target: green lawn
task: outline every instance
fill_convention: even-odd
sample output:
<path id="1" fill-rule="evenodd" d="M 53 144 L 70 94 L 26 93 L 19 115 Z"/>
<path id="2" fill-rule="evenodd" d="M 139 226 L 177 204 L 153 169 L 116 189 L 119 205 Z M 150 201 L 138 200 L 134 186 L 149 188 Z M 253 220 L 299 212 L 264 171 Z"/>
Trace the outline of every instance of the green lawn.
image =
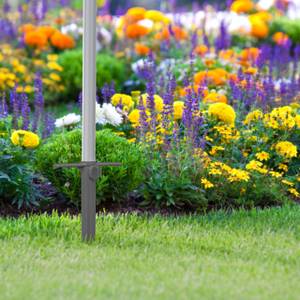
<path id="1" fill-rule="evenodd" d="M 210 214 L 206 216 L 176 217 L 144 217 L 133 215 L 107 215 L 97 217 L 97 240 L 90 244 L 80 243 L 80 223 L 78 218 L 51 216 L 35 216 L 28 219 L 22 218 L 11 220 L 0 219 L 0 299 L 43 299 L 214 299 L 299 299 L 300 291 L 300 206 L 288 206 L 287 207 L 262 211 L 236 212 L 228 214 L 222 212 Z"/>

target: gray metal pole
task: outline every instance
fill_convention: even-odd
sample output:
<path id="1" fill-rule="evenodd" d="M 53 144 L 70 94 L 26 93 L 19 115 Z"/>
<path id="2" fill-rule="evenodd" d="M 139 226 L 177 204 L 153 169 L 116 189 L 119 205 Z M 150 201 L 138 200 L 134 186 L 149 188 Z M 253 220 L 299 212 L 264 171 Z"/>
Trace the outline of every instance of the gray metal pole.
<path id="1" fill-rule="evenodd" d="M 87 163 L 92 162 L 96 162 L 96 124 L 95 120 L 96 100 L 96 12 L 97 8 L 96 4 L 96 0 L 84 0 L 83 11 L 83 25 L 84 29 L 83 40 L 83 90 L 82 113 L 82 161 Z M 96 203 L 96 178 L 90 174 L 90 166 L 85 166 L 81 172 L 82 192 L 81 198 L 82 212 L 82 240 L 90 240 L 94 239 L 95 235 Z"/>
<path id="2" fill-rule="evenodd" d="M 95 238 L 96 218 L 96 182 L 101 174 L 102 167 L 113 166 L 119 166 L 122 164 L 115 162 L 96 162 L 96 112 L 96 7 L 96 0 L 84 0 L 83 15 L 83 24 L 84 28 L 83 43 L 83 90 L 82 113 L 82 161 L 74 163 L 55 164 L 53 168 L 78 168 L 81 172 L 81 201 L 82 241 L 90 241 Z"/>

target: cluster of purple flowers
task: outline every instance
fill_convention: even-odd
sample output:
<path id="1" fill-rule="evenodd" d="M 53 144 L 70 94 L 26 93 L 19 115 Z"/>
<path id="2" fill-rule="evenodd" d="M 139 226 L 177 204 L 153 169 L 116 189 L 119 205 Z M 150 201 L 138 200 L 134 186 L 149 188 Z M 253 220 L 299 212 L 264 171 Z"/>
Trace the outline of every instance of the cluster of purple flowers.
<path id="1" fill-rule="evenodd" d="M 44 102 L 42 81 L 40 75 L 37 73 L 35 81 L 35 92 L 33 102 L 34 111 L 32 114 L 31 109 L 30 100 L 26 93 L 17 93 L 17 87 L 10 91 L 8 96 L 4 91 L 2 94 L 0 108 L 0 120 L 6 118 L 11 117 L 11 125 L 12 129 L 20 129 L 29 130 L 40 133 L 43 138 L 49 137 L 54 130 L 55 126 L 55 121 L 51 114 L 45 111 L 44 106 Z"/>

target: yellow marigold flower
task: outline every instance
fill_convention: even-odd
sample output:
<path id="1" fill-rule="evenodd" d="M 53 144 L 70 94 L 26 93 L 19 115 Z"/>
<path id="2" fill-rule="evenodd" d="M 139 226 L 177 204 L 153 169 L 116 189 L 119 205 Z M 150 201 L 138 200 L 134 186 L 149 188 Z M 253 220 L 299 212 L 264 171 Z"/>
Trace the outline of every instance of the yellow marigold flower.
<path id="1" fill-rule="evenodd" d="M 26 85 L 24 89 L 24 92 L 28 94 L 33 93 L 34 92 L 34 88 L 32 86 Z"/>
<path id="2" fill-rule="evenodd" d="M 211 92 L 206 96 L 204 97 L 203 102 L 206 103 L 227 103 L 227 97 L 225 95 L 217 93 L 218 92 Z"/>
<path id="3" fill-rule="evenodd" d="M 205 189 L 209 189 L 215 186 L 214 185 L 214 184 L 210 182 L 210 181 L 205 178 L 202 178 L 201 180 L 201 184 L 203 185 Z"/>
<path id="4" fill-rule="evenodd" d="M 245 119 L 244 122 L 245 125 L 249 125 L 249 124 L 258 120 L 262 119 L 263 115 L 263 113 L 259 110 L 255 110 L 249 113 L 248 114 Z"/>
<path id="5" fill-rule="evenodd" d="M 290 186 L 294 186 L 294 183 L 290 181 L 283 179 L 281 182 L 286 185 Z"/>
<path id="6" fill-rule="evenodd" d="M 174 118 L 175 120 L 179 120 L 183 118 L 182 117 L 184 109 L 184 102 L 182 101 L 175 101 L 173 104 L 174 114 Z"/>
<path id="7" fill-rule="evenodd" d="M 126 106 L 130 108 L 133 107 L 134 103 L 131 96 L 124 94 L 117 94 L 119 93 L 115 94 L 111 97 L 111 103 L 115 106 L 119 105 L 120 103 L 122 106 Z"/>
<path id="8" fill-rule="evenodd" d="M 264 151 L 260 152 L 255 154 L 257 155 L 255 155 L 258 160 L 261 161 L 267 161 L 270 157 L 269 153 L 268 153 Z"/>
<path id="9" fill-rule="evenodd" d="M 60 72 L 64 70 L 63 69 L 57 62 L 51 61 L 49 63 L 48 61 L 47 67 L 51 70 L 55 70 Z"/>
<path id="10" fill-rule="evenodd" d="M 271 171 L 269 172 L 272 177 L 278 178 L 282 177 L 282 174 L 279 172 L 273 171 Z"/>
<path id="11" fill-rule="evenodd" d="M 38 135 L 32 132 L 23 130 L 16 130 L 18 131 L 14 131 L 11 136 L 11 140 L 14 145 L 32 149 L 37 147 L 39 144 L 40 143 Z"/>
<path id="12" fill-rule="evenodd" d="M 291 188 L 287 190 L 293 195 L 298 198 L 300 197 L 300 193 L 294 188 Z"/>
<path id="13" fill-rule="evenodd" d="M 286 141 L 281 141 L 283 142 L 279 142 L 275 145 L 275 149 L 278 154 L 283 157 L 289 159 L 294 158 L 292 157 L 297 157 L 297 145 L 296 147 L 293 143 Z"/>
<path id="14" fill-rule="evenodd" d="M 129 141 L 127 142 L 131 143 L 135 143 L 136 142 L 136 138 L 132 138 L 127 140 Z"/>
<path id="15" fill-rule="evenodd" d="M 300 128 L 300 115 L 296 115 L 295 118 L 295 122 L 297 127 Z"/>
<path id="16" fill-rule="evenodd" d="M 51 79 L 57 82 L 60 81 L 61 81 L 61 77 L 57 74 L 56 73 L 52 73 L 49 75 L 50 79 Z"/>
<path id="17" fill-rule="evenodd" d="M 218 151 L 223 151 L 226 149 L 224 147 L 220 146 L 213 146 L 209 153 L 210 155 L 214 155 L 217 154 Z"/>
<path id="18" fill-rule="evenodd" d="M 246 165 L 246 169 L 249 170 L 251 170 L 256 171 L 262 174 L 266 174 L 268 171 L 263 165 L 263 163 L 259 161 L 253 160 L 252 160 Z"/>
<path id="19" fill-rule="evenodd" d="M 58 55 L 54 54 L 51 54 L 47 55 L 47 60 L 51 62 L 56 62 L 58 59 Z"/>
<path id="20" fill-rule="evenodd" d="M 222 171 L 218 169 L 214 168 L 212 168 L 209 172 L 210 175 L 222 175 Z"/>
<path id="21" fill-rule="evenodd" d="M 286 164 L 280 163 L 278 166 L 279 171 L 280 170 L 284 170 L 282 171 L 286 172 L 288 171 L 288 166 Z"/>
<path id="22" fill-rule="evenodd" d="M 209 142 L 213 142 L 213 139 L 207 135 L 206 137 L 205 135 L 205 140 Z"/>
<path id="23" fill-rule="evenodd" d="M 15 70 L 17 72 L 23 74 L 26 72 L 26 67 L 23 65 L 21 64 L 17 66 L 16 65 Z"/>
<path id="24" fill-rule="evenodd" d="M 116 135 L 121 136 L 125 136 L 125 133 L 123 132 L 116 132 Z"/>
<path id="25" fill-rule="evenodd" d="M 134 125 L 138 125 L 139 124 L 140 112 L 138 109 L 135 109 L 131 111 L 128 117 L 129 121 Z"/>
<path id="26" fill-rule="evenodd" d="M 231 106 L 224 103 L 215 103 L 210 105 L 208 111 L 209 115 L 210 115 L 227 124 L 234 125 L 236 116 L 234 109 Z"/>
<path id="27" fill-rule="evenodd" d="M 239 169 L 235 169 L 233 168 L 229 174 L 228 180 L 231 182 L 238 182 L 243 181 L 248 182 L 250 178 L 249 172 Z"/>
<path id="28" fill-rule="evenodd" d="M 144 15 L 145 19 L 153 20 L 151 21 L 155 22 L 160 22 L 168 24 L 170 21 L 162 12 L 155 10 L 148 10 L 147 12 L 146 10 L 145 17 Z"/>

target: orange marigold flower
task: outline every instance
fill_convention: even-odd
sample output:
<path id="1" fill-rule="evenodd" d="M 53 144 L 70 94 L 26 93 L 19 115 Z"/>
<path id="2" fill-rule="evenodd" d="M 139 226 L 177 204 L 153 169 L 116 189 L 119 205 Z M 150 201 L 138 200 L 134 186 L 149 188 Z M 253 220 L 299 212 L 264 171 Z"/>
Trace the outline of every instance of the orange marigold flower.
<path id="1" fill-rule="evenodd" d="M 172 26 L 170 27 L 164 27 L 162 31 L 157 33 L 155 36 L 156 39 L 161 40 L 169 40 L 171 37 L 172 34 L 174 36 L 176 40 L 180 41 L 181 40 L 185 40 L 187 37 L 188 36 L 186 31 L 180 27 L 178 26 Z"/>
<path id="2" fill-rule="evenodd" d="M 128 23 L 134 23 L 144 19 L 145 17 L 146 9 L 142 7 L 131 7 L 127 12 L 125 16 Z"/>
<path id="3" fill-rule="evenodd" d="M 135 43 L 135 51 L 137 55 L 143 56 L 147 56 L 150 52 L 150 48 L 147 46 L 141 43 Z"/>
<path id="4" fill-rule="evenodd" d="M 258 71 L 257 68 L 251 67 L 244 69 L 244 73 L 247 74 L 251 75 L 255 75 L 257 72 Z"/>
<path id="5" fill-rule="evenodd" d="M 224 69 L 218 68 L 219 69 L 215 69 L 206 71 L 201 71 L 195 74 L 194 77 L 194 81 L 196 85 L 202 85 L 206 82 L 210 85 L 223 85 L 226 81 L 228 77 L 228 73 Z"/>
<path id="6" fill-rule="evenodd" d="M 144 36 L 148 34 L 149 32 L 148 28 L 147 28 L 144 26 L 140 25 L 136 23 L 135 23 L 127 26 L 126 30 L 126 34 L 127 38 L 134 39 L 136 39 Z"/>
<path id="7" fill-rule="evenodd" d="M 26 33 L 25 32 L 24 41 L 27 46 L 29 46 L 41 49 L 45 47 L 47 45 L 48 41 L 47 37 L 44 33 L 37 30 L 33 31 L 30 31 Z"/>
<path id="8" fill-rule="evenodd" d="M 250 15 L 249 19 L 252 27 L 251 31 L 251 35 L 257 38 L 262 39 L 267 37 L 269 33 L 269 29 L 267 24 L 264 20 L 259 17 L 253 16 L 255 17 L 251 17 Z"/>
<path id="9" fill-rule="evenodd" d="M 289 39 L 288 35 L 282 32 L 276 32 L 272 37 L 273 41 L 277 44 L 279 45 L 283 45 L 287 43 L 289 40 Z"/>
<path id="10" fill-rule="evenodd" d="M 220 94 L 216 92 L 213 92 L 209 93 L 205 98 L 204 96 L 203 102 L 206 103 L 227 103 L 227 99 L 226 95 Z"/>
<path id="11" fill-rule="evenodd" d="M 23 33 L 31 32 L 35 30 L 36 28 L 33 24 L 27 23 L 29 24 L 25 24 L 20 27 L 20 31 Z"/>
<path id="12" fill-rule="evenodd" d="M 260 53 L 260 50 L 258 48 L 250 47 L 252 48 L 247 48 L 243 50 L 242 51 L 240 55 L 241 60 L 244 61 L 250 61 L 252 63 L 256 61 Z"/>
<path id="13" fill-rule="evenodd" d="M 195 54 L 196 54 L 202 57 L 203 56 L 207 53 L 209 49 L 208 48 L 206 45 L 198 45 L 194 50 Z"/>
<path id="14" fill-rule="evenodd" d="M 52 34 L 56 31 L 53 27 L 49 26 L 40 26 L 38 29 L 38 31 L 42 32 L 46 37 L 47 35 L 47 38 L 50 38 Z"/>
<path id="15" fill-rule="evenodd" d="M 67 49 L 71 49 L 75 47 L 75 42 L 73 38 L 71 36 L 60 33 L 62 32 L 57 31 L 51 36 L 50 40 L 52 45 L 57 48 L 61 50 Z"/>
<path id="16" fill-rule="evenodd" d="M 254 3 L 252 1 L 248 0 L 237 0 L 233 2 L 231 6 L 231 11 L 238 13 L 245 13 L 251 11 L 254 7 Z"/>

